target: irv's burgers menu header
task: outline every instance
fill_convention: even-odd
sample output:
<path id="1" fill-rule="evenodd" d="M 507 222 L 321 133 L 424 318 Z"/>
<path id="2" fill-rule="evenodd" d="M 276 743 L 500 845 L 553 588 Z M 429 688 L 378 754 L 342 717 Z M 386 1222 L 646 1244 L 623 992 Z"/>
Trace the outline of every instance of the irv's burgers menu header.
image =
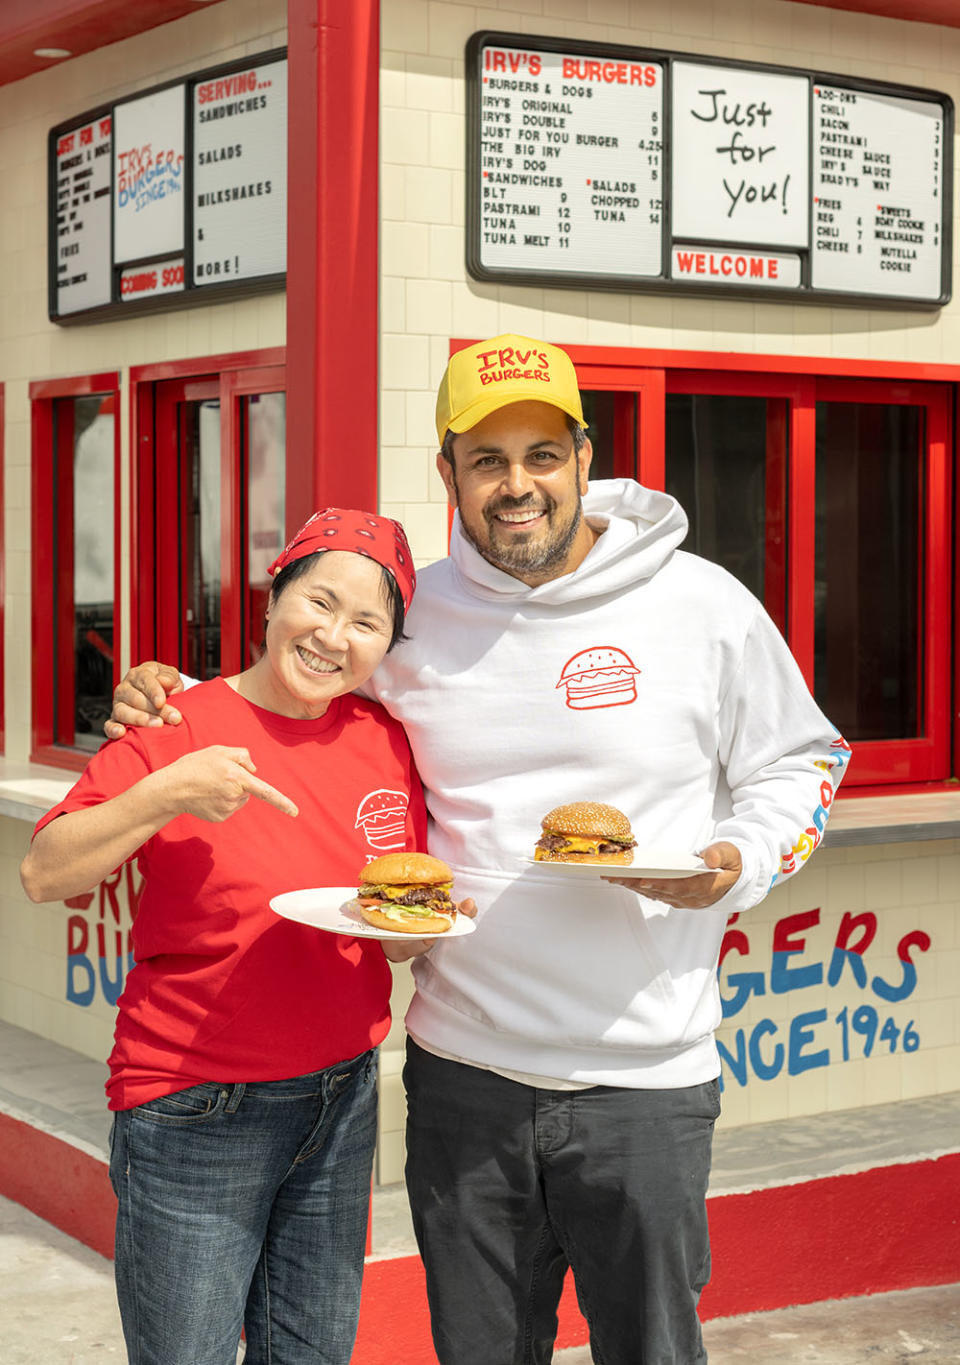
<path id="1" fill-rule="evenodd" d="M 937 307 L 950 298 L 953 104 L 944 94 L 799 70 L 621 47 L 500 33 L 477 33 L 467 47 L 467 263 L 475 279 L 584 288 L 804 297 L 832 302 L 873 300 Z"/>
<path id="2" fill-rule="evenodd" d="M 286 264 L 287 65 L 285 51 L 277 50 L 164 85 L 83 115 L 51 131 L 49 143 L 49 199 L 50 205 L 49 312 L 52 320 L 64 322 L 124 315 L 137 308 L 174 306 L 221 298 L 229 294 L 284 286 Z"/>

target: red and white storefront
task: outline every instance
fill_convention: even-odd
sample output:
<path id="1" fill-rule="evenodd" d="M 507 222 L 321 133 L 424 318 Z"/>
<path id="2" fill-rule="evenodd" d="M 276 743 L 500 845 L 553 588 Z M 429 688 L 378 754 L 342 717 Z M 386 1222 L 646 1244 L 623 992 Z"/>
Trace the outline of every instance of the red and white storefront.
<path id="1" fill-rule="evenodd" d="M 892 81 L 960 97 L 960 23 L 949 0 L 916 0 L 905 20 L 891 1 L 676 0 L 660 15 L 635 0 L 501 0 L 487 9 L 464 0 L 85 0 L 12 0 L 0 15 L 0 651 L 0 1019 L 97 1058 L 107 1055 L 136 887 L 125 877 L 68 906 L 29 907 L 16 873 L 37 812 L 51 804 L 97 744 L 105 697 L 132 659 L 176 659 L 198 676 L 241 667 L 257 644 L 268 564 L 289 531 L 319 504 L 365 505 L 404 520 L 419 565 L 445 553 L 449 511 L 433 463 L 433 395 L 447 357 L 458 342 L 513 331 L 567 345 L 585 390 L 599 477 L 628 475 L 677 494 L 691 515 L 691 548 L 724 562 L 757 592 L 783 631 L 821 705 L 853 742 L 856 756 L 822 849 L 802 875 L 729 930 L 722 967 L 725 1127 L 751 1125 L 960 1091 L 960 565 L 957 395 L 960 388 L 960 304 L 915 309 L 791 299 L 551 287 L 539 281 L 478 282 L 465 265 L 466 43 L 480 29 L 632 47 L 826 71 L 865 81 Z M 181 309 L 51 323 L 47 312 L 48 133 L 68 120 L 157 85 L 287 49 L 286 287 L 198 300 Z M 401 1022 L 384 1047 L 378 1181 L 392 1184 L 402 1175 Z M 960 1278 L 955 1215 L 945 1215 L 918 1283 Z M 801 1199 L 759 1214 L 761 1227 L 815 1225 L 816 1210 Z M 910 1201 L 931 1172 L 902 1165 L 879 1201 Z M 732 1244 L 746 1243 L 757 1206 L 723 1207 Z M 704 254 L 703 271 L 737 276 L 737 251 Z M 795 851 L 804 862 L 821 840 L 818 825 Z M 395 1006 L 400 1019 L 410 986 L 398 971 Z M 752 1307 L 732 1295 L 715 1312 Z"/>

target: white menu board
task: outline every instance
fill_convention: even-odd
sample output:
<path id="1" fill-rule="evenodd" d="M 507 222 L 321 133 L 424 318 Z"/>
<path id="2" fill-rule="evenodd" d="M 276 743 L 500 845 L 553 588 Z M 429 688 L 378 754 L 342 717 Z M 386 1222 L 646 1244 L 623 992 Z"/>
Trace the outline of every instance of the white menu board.
<path id="1" fill-rule="evenodd" d="M 935 300 L 941 295 L 943 186 L 944 112 L 940 104 L 818 84 L 814 87 L 813 152 L 814 237 L 812 245 L 811 281 L 814 288 Z"/>
<path id="2" fill-rule="evenodd" d="M 544 270 L 616 276 L 660 276 L 663 256 L 663 67 L 655 62 L 594 58 L 554 52 L 485 46 L 479 50 L 481 149 L 478 168 L 479 261 L 482 268 Z"/>
<path id="3" fill-rule="evenodd" d="M 116 264 L 184 249 L 184 175 L 185 87 L 180 84 L 116 106 L 114 112 L 114 260 Z"/>
<path id="4" fill-rule="evenodd" d="M 111 118 L 108 114 L 60 135 L 56 147 L 56 197 L 55 214 L 56 310 L 59 315 L 108 304 L 111 299 L 110 223 L 111 145 Z"/>
<path id="5" fill-rule="evenodd" d="M 199 285 L 284 273 L 286 263 L 287 142 L 287 62 L 283 60 L 198 83 L 193 92 L 193 283 Z"/>
<path id="6" fill-rule="evenodd" d="M 677 61 L 672 64 L 672 225 L 674 237 L 775 246 L 806 246 L 809 239 L 809 80 L 803 76 Z"/>

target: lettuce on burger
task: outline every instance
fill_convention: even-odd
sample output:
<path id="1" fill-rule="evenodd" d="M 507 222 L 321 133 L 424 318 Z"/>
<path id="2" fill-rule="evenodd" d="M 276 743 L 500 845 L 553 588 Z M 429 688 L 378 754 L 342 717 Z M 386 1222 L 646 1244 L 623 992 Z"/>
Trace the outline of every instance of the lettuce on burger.
<path id="1" fill-rule="evenodd" d="M 381 929 L 421 935 L 446 932 L 453 924 L 457 911 L 451 896 L 453 873 L 445 863 L 426 854 L 415 852 L 400 852 L 383 855 L 367 864 L 361 874 L 357 902 L 360 913 L 367 922 Z"/>

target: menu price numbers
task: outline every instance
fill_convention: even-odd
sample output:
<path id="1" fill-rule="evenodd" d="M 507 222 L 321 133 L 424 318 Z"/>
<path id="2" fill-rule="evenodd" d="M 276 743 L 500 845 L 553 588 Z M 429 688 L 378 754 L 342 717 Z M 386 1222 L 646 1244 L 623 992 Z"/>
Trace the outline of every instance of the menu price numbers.
<path id="1" fill-rule="evenodd" d="M 569 249 L 571 240 L 569 235 L 571 231 L 571 209 L 567 202 L 568 196 L 566 192 L 561 192 L 559 196 L 557 230 L 560 235 L 557 244 L 560 249 Z"/>
<path id="2" fill-rule="evenodd" d="M 934 176 L 933 197 L 938 197 L 938 186 L 940 173 L 941 141 L 941 124 L 938 120 L 934 125 L 934 148 L 933 171 Z M 934 244 L 938 244 L 936 237 Z M 940 228 L 938 224 L 936 231 Z"/>

